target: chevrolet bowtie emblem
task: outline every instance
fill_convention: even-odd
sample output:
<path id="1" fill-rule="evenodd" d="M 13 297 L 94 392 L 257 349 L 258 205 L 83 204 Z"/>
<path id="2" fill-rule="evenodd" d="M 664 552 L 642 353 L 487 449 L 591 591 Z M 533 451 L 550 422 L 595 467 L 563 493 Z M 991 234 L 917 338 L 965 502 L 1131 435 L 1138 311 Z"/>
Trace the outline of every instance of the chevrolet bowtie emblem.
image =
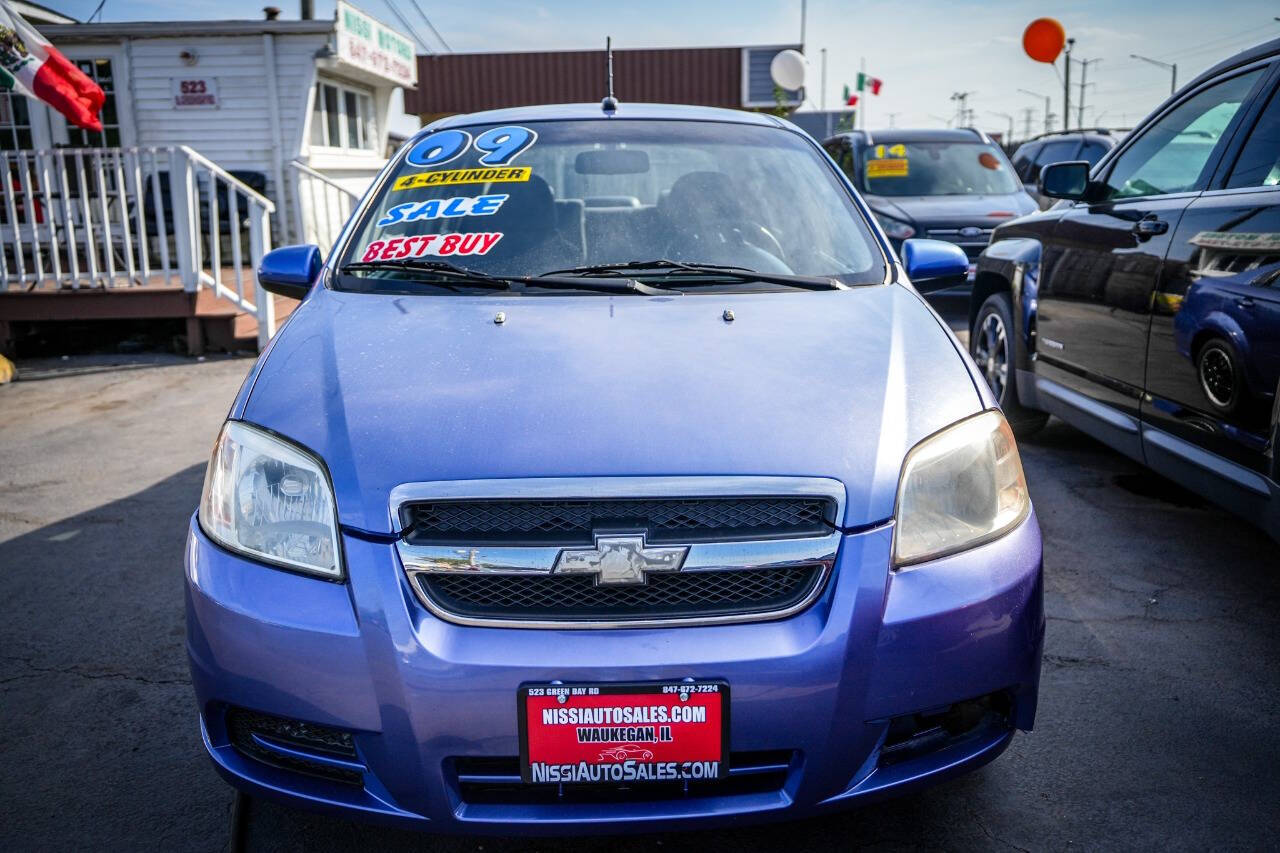
<path id="1" fill-rule="evenodd" d="M 615 584 L 645 584 L 648 572 L 675 572 L 681 569 L 689 547 L 646 547 L 644 535 L 632 534 L 628 535 L 596 535 L 594 548 L 561 549 L 553 570 L 557 574 L 596 574 L 596 585 Z"/>

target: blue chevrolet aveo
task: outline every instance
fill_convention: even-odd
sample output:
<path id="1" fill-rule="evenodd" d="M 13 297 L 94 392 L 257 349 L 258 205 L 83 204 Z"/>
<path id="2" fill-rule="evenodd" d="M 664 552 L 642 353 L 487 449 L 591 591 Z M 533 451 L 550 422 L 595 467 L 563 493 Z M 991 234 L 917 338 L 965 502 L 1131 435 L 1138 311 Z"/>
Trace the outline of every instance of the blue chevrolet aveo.
<path id="1" fill-rule="evenodd" d="M 964 279 L 967 260 L 956 246 L 908 240 L 900 263 L 849 182 L 811 138 L 772 116 L 700 108 L 605 104 L 518 109 L 446 118 L 413 138 L 375 181 L 325 261 L 315 247 L 285 247 L 264 258 L 258 277 L 268 291 L 305 297 L 250 372 L 218 437 L 186 550 L 187 641 L 204 743 L 219 772 L 239 790 L 333 813 L 446 832 L 571 834 L 666 829 L 808 816 L 945 779 L 993 760 L 1035 717 L 1043 632 L 1041 540 L 1011 430 L 969 357 L 918 293 Z"/>

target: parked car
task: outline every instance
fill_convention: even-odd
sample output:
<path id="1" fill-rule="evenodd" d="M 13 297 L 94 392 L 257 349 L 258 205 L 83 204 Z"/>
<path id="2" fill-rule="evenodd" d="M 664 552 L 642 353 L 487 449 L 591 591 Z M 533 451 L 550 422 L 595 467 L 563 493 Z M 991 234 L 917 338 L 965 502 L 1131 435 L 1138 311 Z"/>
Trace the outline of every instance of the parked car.
<path id="1" fill-rule="evenodd" d="M 1023 143 L 1013 152 L 1012 165 L 1027 192 L 1034 198 L 1040 209 L 1047 209 L 1055 200 L 1039 193 L 1038 180 L 1040 169 L 1048 163 L 1070 161 L 1087 161 L 1092 167 L 1121 140 L 1127 131 L 1115 131 L 1104 128 L 1050 132 L 1030 139 Z"/>
<path id="2" fill-rule="evenodd" d="M 814 141 L 774 117 L 702 108 L 622 104 L 523 108 L 444 118 L 413 137 L 376 180 L 326 260 L 315 246 L 279 248 L 262 260 L 258 281 L 270 292 L 303 298 L 249 374 L 217 441 L 186 549 L 187 640 L 203 740 L 219 772 L 240 790 L 330 812 L 440 831 L 561 834 L 703 826 L 808 815 L 945 779 L 993 760 L 1035 717 L 1043 631 L 1041 541 L 1012 434 L 975 366 L 917 292 L 963 278 L 968 259 L 953 244 L 908 240 L 900 264 L 867 207 Z M 602 752 L 613 741 L 644 743 L 653 759 L 616 762 Z"/>
<path id="3" fill-rule="evenodd" d="M 1019 435 L 1038 429 L 1051 412 L 1171 478 L 1246 516 L 1280 538 L 1280 470 L 1277 466 L 1277 393 L 1280 375 L 1280 131 L 1280 39 L 1242 53 L 1206 72 L 1162 105 L 1092 169 L 1085 161 L 1045 164 L 1038 177 L 1044 194 L 1068 202 L 1000 227 L 980 259 L 971 304 L 971 350 Z"/>
<path id="4" fill-rule="evenodd" d="M 823 145 L 865 199 L 896 250 L 901 250 L 904 240 L 920 237 L 943 240 L 960 246 L 973 263 L 988 243 L 995 225 L 1036 210 L 1036 204 L 1022 188 L 1003 150 L 987 134 L 972 128 L 952 130 L 930 129 L 890 129 L 873 131 L 849 131 L 826 140 Z"/>

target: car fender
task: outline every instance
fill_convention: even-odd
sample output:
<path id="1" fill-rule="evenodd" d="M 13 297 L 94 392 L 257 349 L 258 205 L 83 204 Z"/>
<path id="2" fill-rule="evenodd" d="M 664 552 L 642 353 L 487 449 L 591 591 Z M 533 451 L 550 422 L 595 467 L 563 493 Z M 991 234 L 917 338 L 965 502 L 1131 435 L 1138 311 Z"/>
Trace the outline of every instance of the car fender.
<path id="1" fill-rule="evenodd" d="M 1033 238 L 1009 238 L 991 243 L 981 254 L 976 265 L 975 282 L 970 303 L 969 324 L 971 328 L 983 302 L 994 293 L 1007 292 L 1011 296 L 1015 346 L 1014 358 L 1016 369 L 1030 371 L 1032 355 L 1035 351 L 1035 335 L 1038 283 L 1041 267 L 1042 247 L 1040 241 Z"/>

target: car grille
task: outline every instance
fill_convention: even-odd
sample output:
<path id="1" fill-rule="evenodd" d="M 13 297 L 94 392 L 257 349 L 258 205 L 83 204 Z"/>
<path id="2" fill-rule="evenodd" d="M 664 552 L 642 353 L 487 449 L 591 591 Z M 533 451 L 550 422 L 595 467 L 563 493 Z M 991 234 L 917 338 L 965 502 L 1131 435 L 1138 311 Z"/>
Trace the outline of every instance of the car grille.
<path id="1" fill-rule="evenodd" d="M 457 757 L 448 761 L 461 801 L 474 805 L 553 805 L 631 803 L 766 793 L 782 790 L 791 771 L 799 766 L 799 753 L 788 750 L 731 753 L 729 760 L 729 775 L 726 779 L 682 782 L 652 782 L 639 784 L 563 785 L 536 785 L 522 783 L 518 757 Z"/>
<path id="2" fill-rule="evenodd" d="M 453 573 L 425 573 L 418 575 L 421 591 L 439 607 L 452 614 L 473 619 L 497 619 L 542 622 L 591 620 L 626 621 L 691 618 L 785 611 L 806 600 L 826 575 L 823 565 L 661 574 L 651 574 L 643 585 L 597 585 L 593 576 L 565 574 L 519 575 Z"/>
<path id="3" fill-rule="evenodd" d="M 401 508 L 401 525 L 409 531 L 404 540 L 413 545 L 446 543 L 450 544 L 515 546 L 554 544 L 564 546 L 591 545 L 594 531 L 611 528 L 643 530 L 650 544 L 746 540 L 820 536 L 829 533 L 834 519 L 834 503 L 824 497 L 573 500 L 463 500 L 411 502 Z"/>
<path id="4" fill-rule="evenodd" d="M 976 259 L 988 245 L 994 229 L 990 228 L 982 228 L 980 234 L 972 236 L 962 236 L 958 228 L 929 229 L 926 236 L 931 239 L 935 239 L 953 243 L 961 247 L 970 259 Z"/>

